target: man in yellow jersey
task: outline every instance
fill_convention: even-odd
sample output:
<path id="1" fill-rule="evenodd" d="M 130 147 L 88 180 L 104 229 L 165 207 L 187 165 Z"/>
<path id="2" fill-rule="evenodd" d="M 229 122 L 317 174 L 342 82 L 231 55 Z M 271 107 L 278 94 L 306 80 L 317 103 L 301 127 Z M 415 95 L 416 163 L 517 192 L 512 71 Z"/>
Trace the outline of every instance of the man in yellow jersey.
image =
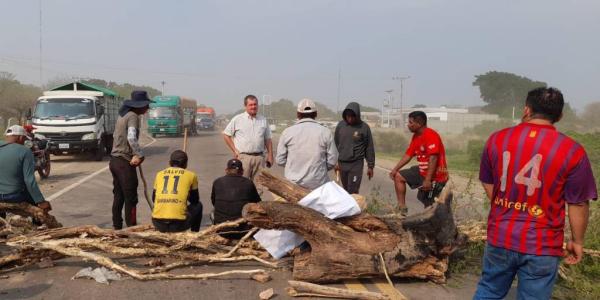
<path id="1" fill-rule="evenodd" d="M 157 173 L 154 183 L 153 197 L 154 207 L 152 214 L 152 221 L 156 229 L 161 232 L 179 232 L 187 230 L 191 228 L 191 231 L 198 232 L 201 224 L 203 206 L 199 200 L 198 181 L 196 174 L 186 169 L 188 160 L 187 154 L 180 150 L 175 150 L 170 157 L 170 167 Z"/>

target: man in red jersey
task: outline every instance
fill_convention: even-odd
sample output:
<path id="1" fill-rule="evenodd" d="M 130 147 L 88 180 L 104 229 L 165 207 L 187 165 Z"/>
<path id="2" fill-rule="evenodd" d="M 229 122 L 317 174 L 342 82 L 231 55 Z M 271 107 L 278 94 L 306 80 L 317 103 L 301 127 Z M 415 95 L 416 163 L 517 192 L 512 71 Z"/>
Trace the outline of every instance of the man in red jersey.
<path id="1" fill-rule="evenodd" d="M 567 245 L 566 263 L 575 264 L 582 260 L 584 238 L 589 216 L 589 199 L 597 199 L 597 190 L 590 163 L 583 147 L 554 128 L 553 124 L 560 120 L 564 103 L 563 96 L 559 90 L 552 88 L 537 88 L 528 93 L 521 124 L 498 131 L 490 136 L 483 151 L 479 175 L 488 198 L 492 201 L 488 219 L 487 244 L 483 260 L 482 275 L 473 299 L 504 299 L 516 274 L 518 280 L 517 299 L 550 299 L 560 258 L 563 254 L 565 204 L 568 204 L 569 221 L 572 235 Z"/>
<path id="2" fill-rule="evenodd" d="M 448 176 L 444 146 L 438 133 L 432 129 L 427 127 L 427 115 L 422 111 L 414 111 L 409 114 L 408 128 L 413 134 L 411 142 L 404 156 L 391 171 L 388 176 L 394 181 L 398 205 L 398 212 L 405 217 L 409 213 L 405 203 L 406 189 L 406 183 L 413 189 L 420 188 L 416 198 L 423 203 L 425 207 L 431 206 L 434 202 L 434 198 L 439 194 L 448 180 Z M 418 165 L 407 169 L 400 170 L 416 155 Z"/>

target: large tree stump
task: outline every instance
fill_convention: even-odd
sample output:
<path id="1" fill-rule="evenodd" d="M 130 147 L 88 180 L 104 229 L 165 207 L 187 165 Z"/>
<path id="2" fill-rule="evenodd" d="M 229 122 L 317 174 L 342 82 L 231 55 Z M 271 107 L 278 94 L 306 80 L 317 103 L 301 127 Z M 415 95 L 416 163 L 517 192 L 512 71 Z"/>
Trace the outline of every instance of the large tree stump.
<path id="1" fill-rule="evenodd" d="M 296 204 L 308 191 L 263 171 L 258 177 L 261 184 L 277 195 L 290 197 L 291 203 L 267 202 L 246 205 L 243 212 L 244 218 L 254 226 L 267 229 L 290 230 L 303 236 L 310 245 L 310 249 L 299 253 L 294 258 L 293 279 L 314 282 L 329 282 L 353 278 L 379 277 L 384 275 L 384 266 L 390 276 L 427 279 L 437 283 L 445 282 L 449 255 L 462 240 L 458 235 L 451 210 L 452 194 L 446 189 L 435 204 L 421 213 L 404 218 L 394 216 L 378 217 L 365 213 L 355 216 L 332 220 L 313 210 Z"/>
<path id="2" fill-rule="evenodd" d="M 31 217 L 36 221 L 47 226 L 49 228 L 57 228 L 62 227 L 62 224 L 57 221 L 55 217 L 49 214 L 45 211 L 35 206 L 24 202 L 20 203 L 6 203 L 0 202 L 0 212 L 8 212 L 26 217 Z"/>

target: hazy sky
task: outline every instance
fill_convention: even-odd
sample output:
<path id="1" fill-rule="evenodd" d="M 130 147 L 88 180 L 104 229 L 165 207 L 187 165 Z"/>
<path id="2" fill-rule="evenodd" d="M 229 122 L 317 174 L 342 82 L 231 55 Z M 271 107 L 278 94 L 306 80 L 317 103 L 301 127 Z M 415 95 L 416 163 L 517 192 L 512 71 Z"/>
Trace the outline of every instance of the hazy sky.
<path id="1" fill-rule="evenodd" d="M 580 109 L 588 102 L 600 100 L 600 1 L 550 0 L 507 1 L 456 0 L 372 1 L 284 1 L 223 1 L 43 0 L 43 82 L 58 76 L 94 77 L 115 81 L 150 85 L 160 89 L 160 81 L 166 81 L 165 93 L 190 96 L 223 112 L 230 112 L 240 107 L 245 94 L 271 95 L 273 100 L 288 98 L 295 102 L 304 97 L 312 98 L 336 109 L 339 67 L 342 75 L 341 106 L 352 100 L 380 108 L 386 90 L 393 89 L 395 98 L 399 98 L 400 82 L 391 80 L 392 76 L 412 76 L 406 81 L 405 106 L 421 103 L 429 105 L 447 104 L 480 105 L 478 89 L 472 86 L 474 75 L 493 70 L 512 72 L 548 83 L 561 89 L 570 103 Z M 39 84 L 39 0 L 0 0 L 0 70 L 15 73 L 20 81 Z"/>

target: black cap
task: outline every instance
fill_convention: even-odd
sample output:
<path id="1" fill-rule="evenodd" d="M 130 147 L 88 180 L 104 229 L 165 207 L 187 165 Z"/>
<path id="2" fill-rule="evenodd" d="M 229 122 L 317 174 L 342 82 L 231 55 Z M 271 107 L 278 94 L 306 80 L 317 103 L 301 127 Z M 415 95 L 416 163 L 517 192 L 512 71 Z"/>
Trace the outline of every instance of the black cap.
<path id="1" fill-rule="evenodd" d="M 242 163 L 240 160 L 236 159 L 230 159 L 227 163 L 227 169 L 233 169 L 242 170 L 243 168 Z"/>
<path id="2" fill-rule="evenodd" d="M 171 153 L 170 160 L 172 162 L 176 162 L 180 164 L 181 165 L 187 164 L 188 158 L 187 154 L 183 151 L 181 150 L 175 150 L 175 151 Z"/>

